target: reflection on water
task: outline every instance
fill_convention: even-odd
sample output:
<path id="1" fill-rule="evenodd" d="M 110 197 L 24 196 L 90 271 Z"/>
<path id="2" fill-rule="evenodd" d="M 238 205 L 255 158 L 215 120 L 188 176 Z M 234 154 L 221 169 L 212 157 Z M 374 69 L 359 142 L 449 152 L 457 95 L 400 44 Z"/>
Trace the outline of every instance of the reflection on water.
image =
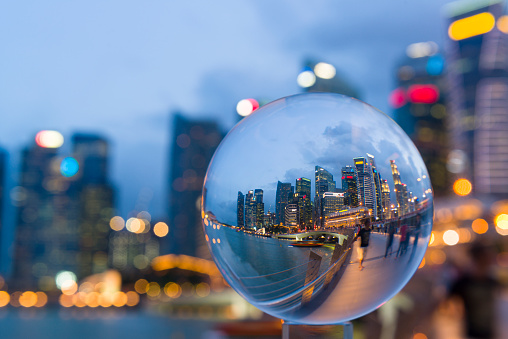
<path id="1" fill-rule="evenodd" d="M 432 191 L 426 169 L 420 156 L 409 139 L 394 122 L 375 109 L 354 99 L 332 94 L 308 94 L 281 99 L 258 110 L 234 128 L 219 147 L 210 165 L 204 187 L 202 217 L 207 240 L 219 268 L 229 284 L 251 303 L 268 313 L 290 321 L 312 324 L 330 324 L 358 317 L 378 307 L 401 289 L 418 267 L 428 244 L 432 226 Z"/>

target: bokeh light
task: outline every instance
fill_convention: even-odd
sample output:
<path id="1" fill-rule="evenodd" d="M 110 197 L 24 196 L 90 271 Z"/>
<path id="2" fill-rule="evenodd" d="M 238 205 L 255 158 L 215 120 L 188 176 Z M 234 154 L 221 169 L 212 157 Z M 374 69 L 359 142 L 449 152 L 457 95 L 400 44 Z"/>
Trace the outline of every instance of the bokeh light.
<path id="1" fill-rule="evenodd" d="M 0 291 L 0 307 L 3 307 L 9 304 L 10 300 L 10 296 L 8 292 L 4 291 Z"/>
<path id="2" fill-rule="evenodd" d="M 19 302 L 22 307 L 26 307 L 26 308 L 35 306 L 37 302 L 37 296 L 35 292 L 29 291 L 25 291 L 27 292 L 23 292 L 19 298 Z"/>
<path id="3" fill-rule="evenodd" d="M 471 226 L 473 231 L 478 234 L 483 234 L 487 232 L 488 230 L 488 223 L 486 220 L 479 218 L 473 221 Z"/>
<path id="4" fill-rule="evenodd" d="M 119 231 L 123 229 L 125 226 L 125 222 L 123 218 L 119 216 L 114 216 L 114 217 L 110 219 L 110 225 L 111 229 L 115 231 Z"/>
<path id="5" fill-rule="evenodd" d="M 490 32 L 494 27 L 496 23 L 495 18 L 492 14 L 487 12 L 482 13 L 478 14 L 458 20 L 454 22 L 449 26 L 448 33 L 449 37 L 453 40 L 461 40 L 465 39 Z"/>
<path id="6" fill-rule="evenodd" d="M 57 131 L 48 130 L 44 130 L 42 131 L 41 131 L 36 134 L 35 141 L 37 145 L 43 148 L 58 148 L 62 146 L 64 142 L 64 138 L 62 134 Z"/>
<path id="7" fill-rule="evenodd" d="M 472 189 L 472 185 L 470 181 L 466 179 L 462 178 L 456 180 L 453 185 L 453 189 L 456 194 L 460 196 L 465 196 L 471 193 Z"/>
<path id="8" fill-rule="evenodd" d="M 77 282 L 77 278 L 75 274 L 73 272 L 69 271 L 61 271 L 56 274 L 55 278 L 55 282 L 58 289 L 60 289 L 66 284 L 71 281 L 73 282 Z"/>
<path id="9" fill-rule="evenodd" d="M 130 232 L 134 233 L 138 233 L 138 234 L 143 232 L 145 228 L 145 225 L 142 219 L 134 218 L 129 218 L 126 223 L 126 229 Z"/>
<path id="10" fill-rule="evenodd" d="M 155 235 L 159 237 L 163 237 L 167 235 L 169 230 L 169 229 L 167 224 L 163 222 L 159 222 L 155 224 L 153 230 Z"/>
<path id="11" fill-rule="evenodd" d="M 494 220 L 496 227 L 497 227 L 503 230 L 508 230 L 508 214 L 500 214 L 496 216 Z"/>
<path id="12" fill-rule="evenodd" d="M 316 77 L 313 71 L 307 68 L 306 68 L 298 75 L 297 80 L 298 85 L 303 88 L 307 88 L 312 86 L 314 85 L 316 81 Z"/>
<path id="13" fill-rule="evenodd" d="M 451 246 L 456 245 L 459 241 L 459 235 L 457 231 L 453 230 L 448 230 L 443 233 L 443 240 L 446 245 Z"/>
<path id="14" fill-rule="evenodd" d="M 77 174 L 79 170 L 79 166 L 78 162 L 75 158 L 71 157 L 66 157 L 61 161 L 60 168 L 60 172 L 63 176 L 67 177 L 71 177 Z"/>
<path id="15" fill-rule="evenodd" d="M 259 103 L 254 99 L 244 99 L 239 101 L 236 107 L 237 112 L 240 116 L 244 117 L 249 115 L 259 108 Z"/>
<path id="16" fill-rule="evenodd" d="M 398 88 L 394 90 L 393 90 L 390 95 L 389 100 L 390 105 L 394 108 L 397 109 L 405 105 L 407 101 L 406 98 L 406 94 L 404 89 L 402 88 Z"/>
<path id="17" fill-rule="evenodd" d="M 433 55 L 438 52 L 438 45 L 434 42 L 432 41 L 428 41 L 430 42 L 422 42 L 410 44 L 406 49 L 406 53 L 408 57 L 413 58 L 420 58 Z"/>
<path id="18" fill-rule="evenodd" d="M 336 74 L 336 70 L 334 66 L 330 64 L 322 62 L 320 62 L 314 66 L 314 72 L 317 77 L 324 79 L 330 79 L 334 78 Z"/>
<path id="19" fill-rule="evenodd" d="M 140 279 L 136 281 L 134 286 L 135 290 L 137 293 L 142 294 L 146 293 L 147 285 L 148 285 L 148 281 L 145 279 Z"/>
<path id="20" fill-rule="evenodd" d="M 508 16 L 506 15 L 502 15 L 504 16 L 499 17 L 496 23 L 497 28 L 502 32 L 506 34 L 508 34 Z"/>

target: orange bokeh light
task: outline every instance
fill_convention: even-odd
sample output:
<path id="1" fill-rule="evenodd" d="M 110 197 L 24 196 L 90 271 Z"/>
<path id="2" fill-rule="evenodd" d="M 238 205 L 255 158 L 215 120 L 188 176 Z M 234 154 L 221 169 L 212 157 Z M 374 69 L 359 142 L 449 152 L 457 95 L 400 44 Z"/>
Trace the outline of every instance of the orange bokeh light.
<path id="1" fill-rule="evenodd" d="M 488 230 L 488 223 L 486 220 L 479 218 L 480 219 L 476 219 L 472 222 L 472 226 L 471 226 L 473 231 L 478 234 L 483 234 L 487 232 Z"/>
<path id="2" fill-rule="evenodd" d="M 472 189 L 472 185 L 470 181 L 466 179 L 462 178 L 457 180 L 456 180 L 454 184 L 453 185 L 453 189 L 456 194 L 460 196 L 465 196 L 471 193 Z"/>

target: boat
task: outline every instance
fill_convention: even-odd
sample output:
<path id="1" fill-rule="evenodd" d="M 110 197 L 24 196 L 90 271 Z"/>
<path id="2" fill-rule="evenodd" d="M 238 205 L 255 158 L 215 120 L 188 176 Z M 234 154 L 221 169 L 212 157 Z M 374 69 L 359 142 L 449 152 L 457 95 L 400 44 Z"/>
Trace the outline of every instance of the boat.
<path id="1" fill-rule="evenodd" d="M 293 243 L 288 246 L 297 247 L 318 247 L 323 246 L 323 243 L 321 243 L 314 241 L 297 241 Z"/>

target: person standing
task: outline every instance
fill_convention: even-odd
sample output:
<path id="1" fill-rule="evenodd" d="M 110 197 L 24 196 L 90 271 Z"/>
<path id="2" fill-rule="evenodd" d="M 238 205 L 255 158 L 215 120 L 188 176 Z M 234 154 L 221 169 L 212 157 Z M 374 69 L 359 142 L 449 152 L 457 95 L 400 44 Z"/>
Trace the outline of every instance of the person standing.
<path id="1" fill-rule="evenodd" d="M 357 249 L 358 258 L 359 260 L 359 270 L 363 270 L 364 266 L 363 265 L 364 258 L 365 258 L 367 253 L 367 249 L 369 245 L 370 235 L 371 234 L 370 219 L 369 220 L 368 218 L 364 220 L 364 226 L 358 233 L 354 240 L 360 239 L 361 240 L 360 245 Z"/>

